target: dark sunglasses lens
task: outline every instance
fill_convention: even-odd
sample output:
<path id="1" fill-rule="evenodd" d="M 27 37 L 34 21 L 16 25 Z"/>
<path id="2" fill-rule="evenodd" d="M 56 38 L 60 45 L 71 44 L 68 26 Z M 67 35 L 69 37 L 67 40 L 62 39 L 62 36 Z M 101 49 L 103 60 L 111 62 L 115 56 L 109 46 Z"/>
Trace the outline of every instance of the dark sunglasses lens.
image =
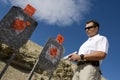
<path id="1" fill-rule="evenodd" d="M 88 30 L 96 26 L 89 26 L 91 27 L 86 27 L 85 30 L 88 29 Z"/>

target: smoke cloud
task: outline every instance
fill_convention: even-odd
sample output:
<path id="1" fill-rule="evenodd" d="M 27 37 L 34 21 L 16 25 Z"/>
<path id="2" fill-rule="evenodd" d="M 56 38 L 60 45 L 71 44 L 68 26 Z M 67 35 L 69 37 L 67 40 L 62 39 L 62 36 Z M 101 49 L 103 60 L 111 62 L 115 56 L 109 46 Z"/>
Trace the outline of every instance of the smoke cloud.
<path id="1" fill-rule="evenodd" d="M 35 9 L 36 7 L 36 11 L 34 15 L 34 16 L 37 20 L 45 22 L 48 24 L 56 24 L 65 26 L 70 25 L 74 23 L 80 23 L 80 21 L 84 18 L 84 14 L 88 13 L 91 9 L 91 4 L 93 4 L 89 1 L 91 0 L 2 0 L 3 2 L 7 4 L 7 3 L 11 3 L 9 4 L 16 6 L 20 6 L 21 8 L 25 8 L 26 5 L 29 4 L 33 6 Z"/>

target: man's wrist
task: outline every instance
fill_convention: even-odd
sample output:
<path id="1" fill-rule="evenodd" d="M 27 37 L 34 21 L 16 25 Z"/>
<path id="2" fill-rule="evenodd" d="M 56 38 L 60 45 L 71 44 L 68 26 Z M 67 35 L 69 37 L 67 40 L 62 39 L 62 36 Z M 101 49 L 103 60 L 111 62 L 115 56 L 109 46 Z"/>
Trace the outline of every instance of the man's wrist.
<path id="1" fill-rule="evenodd" d="M 80 54 L 80 59 L 83 60 L 84 60 L 84 54 Z"/>

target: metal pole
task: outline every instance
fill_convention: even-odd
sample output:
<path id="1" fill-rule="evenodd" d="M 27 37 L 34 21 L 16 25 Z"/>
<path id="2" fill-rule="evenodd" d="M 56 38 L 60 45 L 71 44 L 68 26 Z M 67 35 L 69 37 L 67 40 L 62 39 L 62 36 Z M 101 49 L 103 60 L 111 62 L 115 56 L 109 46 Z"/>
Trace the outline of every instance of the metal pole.
<path id="1" fill-rule="evenodd" d="M 51 70 L 50 73 L 50 75 L 49 80 L 51 80 L 53 75 L 53 72 L 55 71 Z"/>
<path id="2" fill-rule="evenodd" d="M 9 58 L 8 62 L 5 66 L 3 70 L 1 71 L 0 76 L 0 80 L 1 80 L 2 77 L 6 71 L 9 66 L 12 62 L 16 55 L 14 52 L 10 58 Z"/>
<path id="3" fill-rule="evenodd" d="M 32 77 L 36 67 L 38 63 L 39 59 L 38 59 L 35 64 L 30 73 L 27 80 L 31 80 Z"/>
<path id="4" fill-rule="evenodd" d="M 53 75 L 50 75 L 49 80 L 51 80 L 52 76 Z"/>

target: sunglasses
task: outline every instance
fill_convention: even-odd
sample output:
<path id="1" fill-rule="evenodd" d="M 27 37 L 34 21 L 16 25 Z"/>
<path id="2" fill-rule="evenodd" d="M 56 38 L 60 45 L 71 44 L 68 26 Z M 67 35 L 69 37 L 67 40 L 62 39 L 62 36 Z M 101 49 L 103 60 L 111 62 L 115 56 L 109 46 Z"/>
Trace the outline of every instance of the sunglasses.
<path id="1" fill-rule="evenodd" d="M 96 26 L 88 26 L 90 27 L 85 27 L 85 31 L 87 28 L 88 30 L 95 27 Z"/>

